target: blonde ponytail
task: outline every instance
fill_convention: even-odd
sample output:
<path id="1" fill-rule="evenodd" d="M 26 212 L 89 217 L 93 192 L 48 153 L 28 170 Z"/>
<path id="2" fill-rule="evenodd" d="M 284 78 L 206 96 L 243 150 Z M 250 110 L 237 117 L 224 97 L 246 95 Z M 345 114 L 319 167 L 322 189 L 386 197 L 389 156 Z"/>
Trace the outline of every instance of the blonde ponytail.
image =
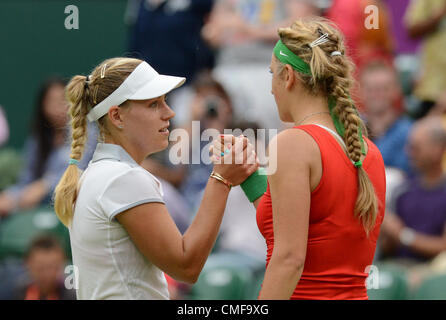
<path id="1" fill-rule="evenodd" d="M 80 171 L 76 163 L 82 159 L 83 152 L 87 138 L 87 115 L 93 106 L 101 102 L 120 86 L 124 81 L 143 60 L 131 58 L 119 57 L 106 60 L 96 67 L 88 78 L 84 76 L 74 76 L 66 87 L 66 97 L 70 105 L 69 113 L 71 118 L 72 137 L 70 163 L 67 168 L 55 190 L 54 197 L 54 206 L 56 214 L 60 220 L 68 228 L 72 221 L 74 212 L 74 207 L 78 194 L 78 186 L 80 175 Z M 98 120 L 98 124 L 101 136 L 104 136 L 109 133 L 105 116 Z"/>
<path id="2" fill-rule="evenodd" d="M 86 87 L 85 85 L 86 77 L 80 76 L 74 76 L 66 88 L 66 93 L 67 99 L 70 104 L 69 112 L 71 119 L 72 138 L 70 159 L 81 161 L 82 155 L 87 138 L 87 121 L 86 116 L 88 112 L 85 96 Z M 77 164 L 70 164 L 67 168 L 55 190 L 54 202 L 54 206 L 57 216 L 64 225 L 68 227 L 71 222 L 73 214 L 73 208 L 77 195 L 77 189 L 80 173 Z"/>
<path id="3" fill-rule="evenodd" d="M 279 37 L 286 46 L 311 67 L 311 74 L 299 74 L 303 84 L 312 94 L 317 95 L 323 94 L 336 100 L 336 105 L 333 111 L 345 128 L 344 138 L 347 148 L 347 153 L 352 162 L 360 164 L 362 147 L 360 136 L 360 129 L 365 137 L 367 133 L 366 127 L 357 112 L 350 95 L 350 91 L 353 84 L 353 63 L 345 54 L 342 34 L 333 26 L 331 22 L 323 18 L 312 18 L 296 20 L 291 27 L 278 29 Z M 358 193 L 355 205 L 355 215 L 362 223 L 367 235 L 374 227 L 378 209 L 377 197 L 372 183 L 362 165 L 357 165 L 358 177 Z M 324 34 L 328 34 L 328 41 L 311 48 L 310 44 Z M 341 54 L 332 55 L 333 51 Z"/>
<path id="4" fill-rule="evenodd" d="M 362 154 L 362 147 L 359 132 L 362 131 L 363 135 L 367 135 L 366 129 L 354 106 L 352 101 L 345 90 L 340 90 L 338 84 L 332 95 L 338 101 L 334 111 L 339 117 L 345 128 L 344 138 L 347 148 L 347 152 L 350 159 L 355 163 L 360 162 Z M 358 177 L 358 193 L 355 205 L 355 216 L 361 220 L 367 235 L 373 228 L 377 217 L 378 207 L 376 194 L 372 183 L 362 165 L 357 167 Z M 334 83 L 337 83 L 335 79 Z"/>

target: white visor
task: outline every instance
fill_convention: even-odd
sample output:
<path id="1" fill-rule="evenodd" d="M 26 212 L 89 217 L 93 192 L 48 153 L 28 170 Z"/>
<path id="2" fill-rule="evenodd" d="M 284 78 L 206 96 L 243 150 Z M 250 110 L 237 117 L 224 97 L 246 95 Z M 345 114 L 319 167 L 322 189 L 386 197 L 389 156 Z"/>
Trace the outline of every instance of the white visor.
<path id="1" fill-rule="evenodd" d="M 186 79 L 182 77 L 178 77 L 163 75 L 161 75 L 157 72 L 146 62 L 141 62 L 118 88 L 100 103 L 93 107 L 91 111 L 88 113 L 87 118 L 90 122 L 97 120 L 104 116 L 112 106 L 119 105 L 128 100 L 143 100 L 156 98 L 168 93 L 172 90 L 179 87 L 184 83 Z"/>

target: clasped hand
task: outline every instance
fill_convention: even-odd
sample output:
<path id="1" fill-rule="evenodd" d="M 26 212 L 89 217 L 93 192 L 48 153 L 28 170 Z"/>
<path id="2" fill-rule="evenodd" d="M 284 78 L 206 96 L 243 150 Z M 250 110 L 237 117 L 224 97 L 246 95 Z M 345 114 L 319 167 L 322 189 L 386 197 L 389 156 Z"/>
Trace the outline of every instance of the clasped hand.
<path id="1" fill-rule="evenodd" d="M 211 159 L 214 165 L 214 171 L 218 173 L 231 183 L 234 186 L 239 185 L 258 169 L 259 165 L 259 160 L 256 154 L 254 146 L 249 141 L 246 137 L 242 135 L 238 137 L 231 135 L 220 135 L 220 139 L 215 139 L 210 148 L 211 155 Z"/>

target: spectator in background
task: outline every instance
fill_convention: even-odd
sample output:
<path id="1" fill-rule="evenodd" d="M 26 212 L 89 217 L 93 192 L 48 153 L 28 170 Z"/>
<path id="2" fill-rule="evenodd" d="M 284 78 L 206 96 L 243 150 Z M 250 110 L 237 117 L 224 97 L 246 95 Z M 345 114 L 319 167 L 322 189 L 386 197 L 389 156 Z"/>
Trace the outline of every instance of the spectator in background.
<path id="1" fill-rule="evenodd" d="M 270 75 L 267 71 L 271 57 L 271 52 L 278 38 L 277 31 L 278 27 L 291 24 L 296 18 L 321 14 L 319 9 L 315 5 L 313 0 L 217 0 L 209 20 L 203 30 L 203 36 L 211 45 L 219 50 L 214 76 L 226 88 L 234 104 L 234 117 L 240 121 L 254 121 L 264 128 L 282 129 L 282 125 L 276 111 L 274 99 L 271 94 Z"/>
<path id="2" fill-rule="evenodd" d="M 439 98 L 436 102 L 436 103 L 429 113 L 429 115 L 433 116 L 437 116 L 444 117 L 445 120 L 446 118 L 446 87 L 445 89 L 441 94 Z"/>
<path id="3" fill-rule="evenodd" d="M 5 147 L 8 141 L 9 137 L 9 128 L 6 116 L 1 106 L 0 107 L 0 192 L 7 187 L 15 183 L 19 174 L 21 167 L 21 157 L 17 151 L 11 148 Z M 1 213 L 0 215 L 0 221 L 1 219 Z"/>
<path id="4" fill-rule="evenodd" d="M 44 235 L 34 239 L 30 246 L 25 258 L 26 266 L 28 270 L 29 278 L 23 283 L 18 285 L 16 289 L 16 299 L 21 300 L 75 300 L 75 290 L 70 290 L 65 287 L 64 274 L 64 269 L 66 262 L 65 253 L 57 239 L 50 236 Z"/>
<path id="5" fill-rule="evenodd" d="M 378 15 L 379 23 L 377 29 L 371 29 L 363 22 L 364 27 L 360 28 L 361 32 L 360 36 L 358 58 L 359 58 L 358 67 L 360 67 L 372 59 L 378 59 L 378 58 L 389 61 L 391 63 L 393 62 L 395 50 L 395 41 L 393 36 L 390 13 L 386 3 L 381 0 L 362 0 L 361 2 L 364 22 L 370 13 L 367 9 L 372 7 L 370 6 L 375 6 L 378 10 Z"/>
<path id="6" fill-rule="evenodd" d="M 390 19 L 395 42 L 395 54 L 394 65 L 398 71 L 403 92 L 406 97 L 406 101 L 405 106 L 407 111 L 411 113 L 417 108 L 419 103 L 413 95 L 414 80 L 419 71 L 419 58 L 418 54 L 420 45 L 420 39 L 412 39 L 409 34 L 405 25 L 404 18 L 405 13 L 409 5 L 410 1 L 406 0 L 385 0 L 386 4 L 389 9 Z"/>
<path id="7" fill-rule="evenodd" d="M 24 157 L 25 165 L 17 183 L 0 193 L 0 216 L 6 215 L 16 210 L 30 209 L 50 202 L 53 191 L 68 164 L 67 160 L 70 153 L 70 147 L 67 143 L 67 119 L 68 105 L 65 99 L 65 81 L 59 78 L 53 78 L 45 81 L 38 96 L 35 116 L 33 120 L 32 132 L 25 144 Z M 85 168 L 92 155 L 96 141 L 96 130 L 92 128 L 89 132 L 89 144 L 80 167 Z"/>
<path id="8" fill-rule="evenodd" d="M 348 52 L 358 69 L 366 62 L 373 58 L 379 57 L 391 61 L 393 60 L 394 42 L 392 35 L 391 29 L 389 12 L 385 3 L 379 0 L 361 0 L 357 1 L 345 0 L 334 0 L 331 7 L 326 14 L 327 18 L 334 22 L 339 28 L 345 36 Z M 378 7 L 379 25 L 378 29 L 367 29 L 365 24 L 366 20 L 371 13 L 366 13 L 366 8 L 371 5 Z"/>
<path id="9" fill-rule="evenodd" d="M 190 112 L 187 124 L 187 129 L 190 135 L 191 133 L 191 125 L 193 121 L 200 121 L 202 132 L 208 128 L 213 128 L 223 133 L 223 130 L 227 128 L 232 128 L 233 112 L 232 101 L 224 86 L 211 75 L 213 74 L 206 72 L 202 72 L 196 79 L 193 84 L 194 91 L 194 95 L 189 108 Z"/>
<path id="10" fill-rule="evenodd" d="M 412 124 L 411 120 L 402 114 L 402 91 L 398 81 L 398 77 L 394 68 L 384 62 L 376 61 L 368 64 L 364 67 L 360 75 L 360 85 L 359 94 L 362 101 L 364 114 L 369 132 L 370 136 L 382 154 L 385 165 L 388 166 L 398 168 L 409 174 L 411 171 L 408 158 L 405 147 Z"/>
<path id="11" fill-rule="evenodd" d="M 191 125 L 194 120 L 196 124 L 200 124 L 200 136 L 206 129 L 213 129 L 223 134 L 225 129 L 232 129 L 233 119 L 232 102 L 224 87 L 208 73 L 202 73 L 196 80 L 193 85 L 195 92 L 191 102 L 189 118 Z M 193 208 L 200 203 L 201 197 L 201 192 L 205 187 L 212 169 L 212 164 L 209 160 L 206 164 L 201 158 L 206 152 L 205 148 L 208 148 L 209 141 L 200 141 L 200 143 L 196 143 L 190 139 L 189 143 L 191 159 L 196 154 L 200 153 L 200 163 L 190 163 L 187 167 L 187 172 L 181 185 L 180 190 Z M 187 129 L 189 133 L 189 137 L 194 138 L 190 124 Z"/>
<path id="12" fill-rule="evenodd" d="M 188 83 L 183 87 L 169 95 L 169 104 L 176 113 L 176 117 L 171 121 L 176 124 L 182 123 L 187 114 L 186 109 L 192 90 L 188 85 L 199 71 L 212 68 L 214 64 L 214 54 L 203 40 L 201 36 L 201 30 L 212 7 L 214 0 L 130 0 L 129 8 L 136 8 L 135 20 L 131 30 L 129 48 L 134 57 L 145 60 L 160 73 L 188 78 Z"/>
<path id="13" fill-rule="evenodd" d="M 9 135 L 9 127 L 7 122 L 6 117 L 1 106 L 0 107 L 0 146 L 4 145 L 8 141 Z"/>
<path id="14" fill-rule="evenodd" d="M 435 105 L 429 113 L 429 115 L 441 117 L 444 129 L 446 130 L 446 90 L 444 90 L 440 97 L 437 101 Z M 446 174 L 446 151 L 443 156 L 443 170 Z"/>
<path id="15" fill-rule="evenodd" d="M 417 119 L 426 115 L 435 104 L 446 87 L 446 56 L 444 53 L 446 49 L 446 0 L 413 0 L 406 13 L 405 19 L 407 28 L 409 33 L 412 38 L 422 38 L 422 49 L 421 72 L 414 92 L 416 96 L 421 102 L 418 113 L 414 115 Z"/>
<path id="16" fill-rule="evenodd" d="M 382 252 L 389 257 L 408 260 L 409 264 L 429 261 L 440 253 L 446 250 L 446 178 L 442 168 L 442 158 L 446 148 L 446 132 L 439 117 L 429 117 L 416 122 L 411 132 L 408 146 L 410 159 L 417 172 L 416 176 L 402 184 L 399 191 L 388 207 L 389 212 L 386 216 L 382 225 Z"/>
<path id="17" fill-rule="evenodd" d="M 395 41 L 395 53 L 399 55 L 402 54 L 415 55 L 417 52 L 419 47 L 420 41 L 416 39 L 412 39 L 409 35 L 407 30 L 404 24 L 404 15 L 409 5 L 410 1 L 406 0 L 385 0 L 386 3 L 389 10 L 391 24 Z"/>
<path id="18" fill-rule="evenodd" d="M 361 1 L 339 0 L 333 0 L 331 6 L 325 14 L 326 17 L 335 23 L 345 36 L 345 45 L 349 54 L 357 66 L 358 51 L 361 32 L 361 28 L 363 27 L 365 19 L 365 15 L 363 10 Z"/>

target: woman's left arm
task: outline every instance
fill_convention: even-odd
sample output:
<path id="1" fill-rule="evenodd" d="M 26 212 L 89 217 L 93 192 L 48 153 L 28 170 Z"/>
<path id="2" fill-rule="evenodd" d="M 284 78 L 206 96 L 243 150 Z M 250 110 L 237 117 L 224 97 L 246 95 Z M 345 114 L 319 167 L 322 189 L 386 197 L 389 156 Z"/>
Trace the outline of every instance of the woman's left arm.
<path id="1" fill-rule="evenodd" d="M 295 289 L 303 270 L 306 254 L 308 235 L 310 205 L 311 195 L 310 172 L 310 165 L 317 154 L 314 150 L 316 143 L 308 134 L 300 130 L 290 129 L 282 132 L 270 143 L 269 150 L 271 168 L 276 168 L 274 172 L 269 172 L 269 182 L 273 207 L 274 249 L 266 271 L 262 289 L 260 293 L 259 299 L 289 299 Z"/>

